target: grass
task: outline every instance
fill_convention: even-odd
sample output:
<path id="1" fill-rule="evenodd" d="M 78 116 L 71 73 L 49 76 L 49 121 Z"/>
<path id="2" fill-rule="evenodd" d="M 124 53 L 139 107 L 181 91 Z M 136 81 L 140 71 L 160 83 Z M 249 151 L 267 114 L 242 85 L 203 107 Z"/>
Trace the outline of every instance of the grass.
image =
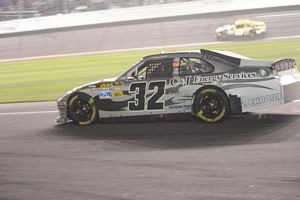
<path id="1" fill-rule="evenodd" d="M 156 53 L 160 53 L 160 51 L 147 51 L 143 52 L 135 52 L 118 54 L 102 55 L 88 56 L 42 60 L 27 61 L 10 63 L 4 63 L 0 64 L 0 103 L 24 102 L 35 101 L 47 101 L 56 99 L 70 89 L 88 82 L 111 77 L 115 77 L 139 61 L 143 56 Z M 224 50 L 232 51 L 255 59 L 274 60 L 287 57 L 296 59 L 297 63 L 300 63 L 300 40 L 260 43 L 242 44 L 236 45 L 210 46 L 202 46 L 201 48 Z M 194 49 L 201 49 L 200 48 L 192 48 Z"/>

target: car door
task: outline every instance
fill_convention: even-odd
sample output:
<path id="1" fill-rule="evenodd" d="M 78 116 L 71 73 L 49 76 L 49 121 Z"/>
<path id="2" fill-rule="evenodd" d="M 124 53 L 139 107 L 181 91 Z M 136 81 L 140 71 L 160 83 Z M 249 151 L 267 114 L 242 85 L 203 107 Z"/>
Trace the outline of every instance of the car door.
<path id="1" fill-rule="evenodd" d="M 237 26 L 236 24 L 235 31 L 235 35 L 238 36 L 243 36 L 244 34 L 244 25 L 242 24 L 238 24 Z"/>
<path id="2" fill-rule="evenodd" d="M 244 35 L 249 35 L 251 30 L 253 30 L 253 27 L 249 24 L 245 24 L 244 31 Z"/>
<path id="3" fill-rule="evenodd" d="M 174 68 L 173 77 L 170 82 L 168 86 L 166 97 L 168 94 L 170 100 L 166 102 L 166 113 L 182 113 L 191 112 L 193 100 L 194 95 L 199 88 L 203 86 L 202 79 L 205 79 L 206 74 L 210 74 L 214 72 L 215 69 L 214 66 L 202 59 L 196 56 L 195 57 L 191 56 L 183 56 L 178 59 L 178 63 L 174 62 Z"/>
<path id="4" fill-rule="evenodd" d="M 127 78 L 124 82 L 123 93 L 129 96 L 126 109 L 122 112 L 122 116 L 130 116 L 149 115 L 160 114 L 164 113 L 165 109 L 165 97 L 167 85 L 172 77 L 172 70 L 173 58 L 164 58 L 162 59 L 151 59 L 146 61 L 136 68 L 136 70 L 130 73 Z"/>

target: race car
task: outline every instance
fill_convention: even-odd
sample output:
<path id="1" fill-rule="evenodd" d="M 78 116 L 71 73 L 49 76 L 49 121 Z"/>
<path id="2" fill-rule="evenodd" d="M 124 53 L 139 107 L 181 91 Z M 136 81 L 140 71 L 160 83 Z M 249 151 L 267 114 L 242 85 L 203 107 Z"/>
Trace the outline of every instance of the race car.
<path id="1" fill-rule="evenodd" d="M 232 39 L 237 38 L 255 38 L 259 36 L 263 36 L 266 32 L 266 25 L 264 22 L 260 21 L 253 21 L 245 19 L 243 20 L 236 20 L 234 24 L 230 24 L 219 27 L 216 30 L 216 38 L 220 40 Z"/>
<path id="2" fill-rule="evenodd" d="M 207 50 L 203 49 L 199 51 L 164 53 L 145 57 L 139 62 L 117 78 L 102 80 L 87 84 L 69 91 L 57 101 L 59 116 L 56 122 L 63 123 L 72 121 L 80 125 L 88 125 L 96 121 L 108 119 L 131 119 L 136 120 L 142 117 L 157 118 L 167 118 L 175 115 L 180 116 L 185 115 L 194 116 L 203 122 L 214 123 L 224 120 L 230 115 L 237 114 L 271 106 L 279 105 L 300 98 L 300 74 L 297 70 L 295 60 L 291 59 L 282 59 L 275 62 L 251 59 L 231 52 Z"/>

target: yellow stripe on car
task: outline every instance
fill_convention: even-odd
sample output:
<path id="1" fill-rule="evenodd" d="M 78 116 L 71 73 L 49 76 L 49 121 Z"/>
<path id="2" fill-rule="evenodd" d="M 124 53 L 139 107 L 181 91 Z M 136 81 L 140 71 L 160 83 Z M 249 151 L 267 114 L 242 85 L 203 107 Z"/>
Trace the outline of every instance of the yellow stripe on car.
<path id="1" fill-rule="evenodd" d="M 201 93 L 201 94 L 209 92 L 215 93 L 218 92 L 214 89 L 205 89 L 199 93 Z"/>
<path id="2" fill-rule="evenodd" d="M 78 98 L 78 95 L 76 95 L 72 97 L 68 104 L 69 106 L 72 105 L 73 101 Z"/>

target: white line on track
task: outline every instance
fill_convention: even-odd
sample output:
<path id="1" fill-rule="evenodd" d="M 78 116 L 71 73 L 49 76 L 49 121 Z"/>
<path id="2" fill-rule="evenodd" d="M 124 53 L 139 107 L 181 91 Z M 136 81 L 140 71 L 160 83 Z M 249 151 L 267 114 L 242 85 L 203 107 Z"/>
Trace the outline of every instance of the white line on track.
<path id="1" fill-rule="evenodd" d="M 274 37 L 267 38 L 264 40 L 274 40 L 289 39 L 295 39 L 300 38 L 300 35 L 296 35 L 292 36 L 288 36 Z"/>
<path id="2" fill-rule="evenodd" d="M 287 16 L 291 16 L 300 15 L 300 13 L 284 13 L 286 14 L 281 14 L 271 15 L 267 15 L 257 16 L 257 18 L 269 18 L 278 17 Z"/>
<path id="3" fill-rule="evenodd" d="M 0 116 L 7 115 L 21 115 L 36 114 L 43 114 L 52 113 L 56 113 L 59 111 L 33 111 L 31 112 L 14 112 L 0 113 Z"/>
<path id="4" fill-rule="evenodd" d="M 118 53 L 131 52 L 140 51 L 155 50 L 159 50 L 177 48 L 184 48 L 191 47 L 208 45 L 227 44 L 241 44 L 243 43 L 229 42 L 206 42 L 202 43 L 198 43 L 178 44 L 173 45 L 155 46 L 150 47 L 130 48 L 123 49 L 109 50 L 96 51 L 82 52 L 63 54 L 51 55 L 42 56 L 28 57 L 18 58 L 6 59 L 0 60 L 0 63 L 8 62 L 25 61 L 41 59 L 58 58 L 66 57 L 83 56 L 92 55 L 103 54 Z M 293 35 L 291 36 L 286 36 L 276 37 L 266 38 L 260 41 L 267 41 L 287 39 L 295 39 L 300 38 L 300 35 Z"/>
<path id="5" fill-rule="evenodd" d="M 189 47 L 205 45 L 211 45 L 228 43 L 230 42 L 206 42 L 204 43 L 196 43 L 180 44 L 174 45 L 154 46 L 150 47 L 132 48 L 120 49 L 112 50 L 92 51 L 86 52 L 82 52 L 63 54 L 52 55 L 42 56 L 28 57 L 18 58 L 6 59 L 0 60 L 0 64 L 2 62 L 6 62 L 23 61 L 41 59 L 54 58 L 67 57 L 82 56 L 89 55 L 104 54 L 117 53 L 132 52 L 136 51 L 155 50 L 173 48 L 178 48 Z"/>

